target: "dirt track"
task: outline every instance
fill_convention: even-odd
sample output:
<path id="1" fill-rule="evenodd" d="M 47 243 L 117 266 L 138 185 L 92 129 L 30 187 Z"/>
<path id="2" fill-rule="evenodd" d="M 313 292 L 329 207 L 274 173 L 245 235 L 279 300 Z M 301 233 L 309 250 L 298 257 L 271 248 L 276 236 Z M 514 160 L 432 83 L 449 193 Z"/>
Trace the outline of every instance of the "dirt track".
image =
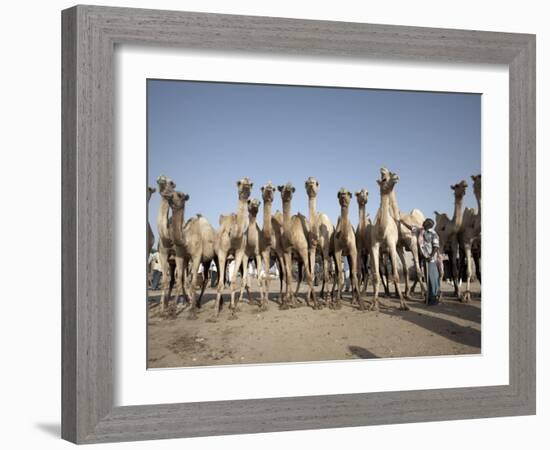
<path id="1" fill-rule="evenodd" d="M 260 312 L 257 306 L 246 304 L 246 296 L 236 320 L 227 320 L 231 313 L 226 306 L 221 310 L 219 322 L 214 323 L 206 322 L 212 313 L 213 290 L 207 289 L 197 320 L 187 320 L 187 310 L 179 310 L 175 318 L 160 317 L 157 306 L 158 292 L 150 292 L 148 331 L 148 364 L 150 368 L 281 362 L 336 360 L 358 358 L 374 358 L 468 354 L 481 353 L 481 330 L 480 285 L 475 283 L 472 290 L 474 299 L 465 305 L 450 296 L 450 288 L 445 284 L 443 301 L 438 306 L 426 307 L 418 293 L 409 304 L 411 311 L 399 311 L 396 298 L 381 298 L 380 312 L 361 312 L 350 306 L 348 296 L 341 310 L 324 309 L 315 311 L 305 306 L 289 310 L 279 310 L 277 303 L 270 301 L 268 311 Z M 259 296 L 253 291 L 253 299 Z M 370 300 L 370 292 L 366 299 Z"/>

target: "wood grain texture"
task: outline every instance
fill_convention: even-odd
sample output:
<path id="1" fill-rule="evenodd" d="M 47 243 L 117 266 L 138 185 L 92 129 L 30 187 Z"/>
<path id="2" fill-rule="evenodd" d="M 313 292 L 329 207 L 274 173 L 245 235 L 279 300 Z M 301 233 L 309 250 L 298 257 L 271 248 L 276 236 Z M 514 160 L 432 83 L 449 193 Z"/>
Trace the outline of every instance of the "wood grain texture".
<path id="1" fill-rule="evenodd" d="M 62 404 L 62 437 L 73 442 L 85 443 L 262 432 L 531 414 L 535 411 L 535 43 L 533 35 L 321 21 L 85 6 L 79 6 L 63 11 L 62 30 L 63 135 L 62 142 L 63 239 Z M 116 159 L 113 134 L 113 54 L 115 45 L 120 43 L 183 47 L 192 49 L 295 54 L 300 57 L 319 56 L 342 58 L 377 58 L 498 64 L 509 65 L 510 76 L 510 384 L 505 386 L 301 397 L 160 405 L 113 407 L 112 343 L 114 302 L 113 219 L 114 197 L 113 163 Z M 512 236 L 524 236 L 521 241 Z"/>

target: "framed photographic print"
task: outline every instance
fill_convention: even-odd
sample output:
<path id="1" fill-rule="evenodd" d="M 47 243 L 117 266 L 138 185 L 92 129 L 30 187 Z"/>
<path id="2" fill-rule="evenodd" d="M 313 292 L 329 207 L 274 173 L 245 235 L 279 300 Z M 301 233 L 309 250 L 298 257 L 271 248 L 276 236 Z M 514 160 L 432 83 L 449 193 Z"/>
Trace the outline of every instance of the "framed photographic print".
<path id="1" fill-rule="evenodd" d="M 63 11 L 63 438 L 79 443 L 184 437 L 530 414 L 535 412 L 535 42 L 533 35 L 86 6 L 77 6 Z"/>

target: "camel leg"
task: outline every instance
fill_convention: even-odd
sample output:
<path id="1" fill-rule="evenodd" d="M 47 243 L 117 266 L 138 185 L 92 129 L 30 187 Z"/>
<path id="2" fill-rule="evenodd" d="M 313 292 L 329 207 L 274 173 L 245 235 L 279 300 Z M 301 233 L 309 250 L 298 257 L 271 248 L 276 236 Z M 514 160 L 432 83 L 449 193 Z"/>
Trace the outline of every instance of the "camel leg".
<path id="1" fill-rule="evenodd" d="M 209 276 L 208 278 L 209 269 L 211 261 L 207 261 L 202 264 L 203 268 L 203 282 L 201 287 L 201 291 L 197 300 L 197 308 L 200 309 L 201 307 L 201 303 L 204 292 L 208 282 Z"/>
<path id="2" fill-rule="evenodd" d="M 358 274 L 357 276 L 358 268 L 358 260 L 356 252 L 352 252 L 348 258 L 348 262 L 350 267 L 350 274 L 352 278 L 352 300 L 355 296 L 359 305 L 359 309 L 364 312 L 365 308 L 365 305 L 359 293 Z"/>
<path id="3" fill-rule="evenodd" d="M 388 274 L 387 265 L 386 255 L 382 254 L 381 258 L 382 264 L 382 266 L 379 273 L 386 297 L 390 297 L 389 285 L 388 278 L 389 278 Z"/>
<path id="4" fill-rule="evenodd" d="M 329 278 L 329 264 L 330 258 L 328 252 L 325 254 L 323 254 L 322 261 L 323 266 L 322 268 L 323 272 L 323 276 L 321 293 L 321 297 L 325 303 L 326 306 L 328 304 L 326 290 L 325 292 L 325 287 L 327 287 Z"/>
<path id="5" fill-rule="evenodd" d="M 270 250 L 266 250 L 262 252 L 262 256 L 264 267 L 264 273 L 262 277 L 262 282 L 263 286 L 262 291 L 260 309 L 263 311 L 267 310 L 269 295 L 270 275 L 269 277 L 270 261 Z"/>
<path id="6" fill-rule="evenodd" d="M 321 309 L 319 304 L 314 290 L 313 281 L 313 275 L 309 268 L 308 259 L 308 253 L 307 249 L 299 252 L 299 255 L 302 260 L 304 264 L 306 281 L 308 285 L 309 290 L 306 296 L 306 302 L 308 306 L 310 306 L 309 302 L 310 296 L 313 301 L 313 309 L 316 310 Z"/>
<path id="7" fill-rule="evenodd" d="M 478 252 L 476 251 L 477 252 L 472 252 L 472 257 L 475 265 L 475 269 L 476 277 L 479 283 L 481 284 L 481 274 L 480 257 Z"/>
<path id="8" fill-rule="evenodd" d="M 285 280 L 285 291 L 283 296 L 281 300 L 282 300 L 280 308 L 283 309 L 288 309 L 290 306 L 290 284 L 292 277 L 291 271 L 291 267 L 292 257 L 290 252 L 285 252 L 283 256 L 284 260 L 284 264 L 285 270 L 284 269 L 285 276 L 284 274 Z"/>
<path id="9" fill-rule="evenodd" d="M 285 255 L 281 254 L 277 256 L 277 265 L 279 273 L 280 288 L 280 292 L 279 301 L 281 305 L 283 302 L 283 291 L 284 283 L 286 275 L 285 273 L 286 271 L 286 266 L 284 260 L 284 256 Z"/>
<path id="10" fill-rule="evenodd" d="M 397 293 L 399 297 L 400 301 L 400 310 L 408 310 L 410 309 L 407 304 L 403 296 L 399 287 L 399 272 L 397 266 L 397 261 L 398 257 L 397 252 L 395 246 L 390 246 L 390 258 L 392 265 L 393 276 L 394 284 L 396 285 Z"/>
<path id="11" fill-rule="evenodd" d="M 454 289 L 454 294 L 457 298 L 460 296 L 459 287 L 459 281 L 460 273 L 459 269 L 458 250 L 458 243 L 456 242 L 452 244 L 449 256 L 449 260 L 451 267 Z"/>
<path id="12" fill-rule="evenodd" d="M 468 303 L 471 299 L 471 295 L 470 286 L 472 270 L 471 264 L 472 260 L 471 247 L 470 243 L 465 243 L 464 246 L 465 255 L 466 277 L 466 291 L 462 293 L 461 299 L 464 303 Z"/>
<path id="13" fill-rule="evenodd" d="M 397 252 L 402 267 L 405 283 L 405 289 L 404 296 L 406 299 L 410 299 L 410 290 L 406 260 L 405 261 L 404 248 L 402 247 L 398 247 Z"/>
<path id="14" fill-rule="evenodd" d="M 236 275 L 244 263 L 244 250 L 237 250 L 235 253 L 235 261 L 234 276 L 230 283 L 231 295 L 230 300 L 230 304 L 231 314 L 230 319 L 237 319 L 236 313 L 238 312 L 237 308 L 238 306 L 238 297 L 236 301 L 235 295 L 237 288 L 237 277 Z M 244 285 L 247 270 L 243 270 L 241 280 L 241 292 Z"/>
<path id="15" fill-rule="evenodd" d="M 336 298 L 333 298 L 332 305 L 333 309 L 340 309 L 342 300 L 342 292 L 344 281 L 344 275 L 342 259 L 342 251 L 340 250 L 335 252 L 335 261 L 337 276 L 337 291 Z"/>
<path id="16" fill-rule="evenodd" d="M 297 285 L 294 294 L 294 299 L 298 300 L 301 304 L 301 300 L 298 297 L 298 295 L 302 279 L 303 278 L 304 264 L 302 261 L 298 261 L 298 274 Z M 309 298 L 306 298 L 306 303 L 308 307 L 309 305 Z"/>
<path id="17" fill-rule="evenodd" d="M 218 260 L 219 264 L 218 269 L 218 281 L 216 298 L 213 307 L 213 316 L 207 320 L 213 322 L 217 321 L 219 315 L 221 299 L 224 287 L 225 282 L 226 266 L 226 259 L 227 255 L 224 253 L 218 253 Z"/>
<path id="18" fill-rule="evenodd" d="M 162 276 L 161 294 L 160 305 L 160 312 L 163 313 L 171 294 L 170 289 L 170 284 L 171 274 L 170 265 L 168 261 L 169 250 L 162 245 L 159 245 L 159 258 L 161 266 Z"/>
<path id="19" fill-rule="evenodd" d="M 200 264 L 200 257 L 194 257 L 192 261 L 191 267 L 190 284 L 191 304 L 191 308 L 188 317 L 189 319 L 193 320 L 197 318 L 197 314 L 196 309 L 197 309 L 196 300 L 196 284 L 198 271 Z"/>
<path id="20" fill-rule="evenodd" d="M 370 253 L 370 258 L 372 262 L 372 273 L 374 294 L 373 301 L 371 305 L 370 310 L 378 311 L 379 307 L 379 286 L 381 277 L 380 266 L 379 267 L 380 259 L 380 254 L 379 256 L 380 247 L 378 243 L 377 243 L 372 246 Z"/>
<path id="21" fill-rule="evenodd" d="M 366 255 L 362 255 L 360 259 L 361 263 L 361 266 L 360 266 L 362 274 L 362 282 L 360 295 L 366 295 L 367 293 L 368 282 L 369 276 L 369 259 L 368 254 Z"/>
<path id="22" fill-rule="evenodd" d="M 260 301 L 258 302 L 253 302 L 261 306 L 263 303 L 263 298 L 264 296 L 261 277 L 261 267 L 262 269 L 261 260 L 261 256 L 259 253 L 255 254 L 256 274 L 256 279 L 258 290 L 259 296 L 260 294 Z M 253 300 L 249 296 L 249 303 L 252 304 Z"/>

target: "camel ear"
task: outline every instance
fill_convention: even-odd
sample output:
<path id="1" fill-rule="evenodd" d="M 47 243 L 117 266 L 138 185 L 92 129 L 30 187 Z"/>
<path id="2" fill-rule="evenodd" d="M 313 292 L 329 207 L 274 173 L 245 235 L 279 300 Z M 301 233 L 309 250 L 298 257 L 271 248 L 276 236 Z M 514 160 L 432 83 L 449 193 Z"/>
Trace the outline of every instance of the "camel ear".
<path id="1" fill-rule="evenodd" d="M 440 213 L 438 211 L 434 211 L 434 213 L 436 217 L 440 216 Z"/>
<path id="2" fill-rule="evenodd" d="M 264 190 L 264 186 L 261 187 L 261 191 L 263 194 Z"/>
<path id="3" fill-rule="evenodd" d="M 456 185 L 451 185 L 450 187 L 453 191 L 455 189 Z"/>
<path id="4" fill-rule="evenodd" d="M 253 184 L 251 181 L 250 186 L 251 190 L 253 188 Z"/>
<path id="5" fill-rule="evenodd" d="M 379 186 L 381 186 L 382 182 L 382 181 L 377 179 L 376 181 Z"/>
<path id="6" fill-rule="evenodd" d="M 316 180 L 316 186 L 319 187 L 319 181 Z"/>
<path id="7" fill-rule="evenodd" d="M 283 185 L 279 185 L 277 189 L 278 189 L 279 192 L 282 192 L 284 187 Z"/>
<path id="8" fill-rule="evenodd" d="M 251 199 L 248 199 L 247 202 L 249 205 L 251 203 Z"/>
<path id="9" fill-rule="evenodd" d="M 294 194 L 295 191 L 295 187 L 292 187 L 292 191 Z"/>
<path id="10" fill-rule="evenodd" d="M 190 198 L 191 197 L 187 194 L 185 194 L 184 199 L 186 201 L 188 201 Z"/>
<path id="11" fill-rule="evenodd" d="M 240 188 L 241 182 L 239 179 L 236 184 L 237 184 L 238 188 L 239 186 Z"/>

